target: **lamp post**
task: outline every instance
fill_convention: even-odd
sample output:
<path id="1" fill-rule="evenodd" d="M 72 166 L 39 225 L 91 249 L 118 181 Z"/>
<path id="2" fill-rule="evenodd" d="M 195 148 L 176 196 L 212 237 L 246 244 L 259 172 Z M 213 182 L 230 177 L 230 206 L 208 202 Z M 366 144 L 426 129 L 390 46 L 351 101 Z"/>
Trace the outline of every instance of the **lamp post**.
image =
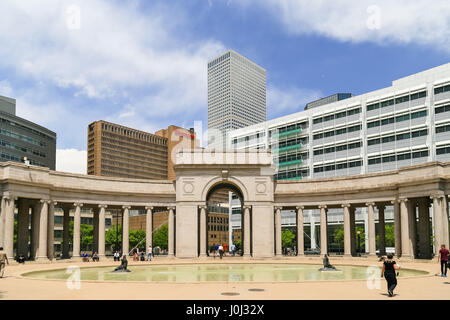
<path id="1" fill-rule="evenodd" d="M 362 256 L 361 255 L 361 251 L 360 248 L 361 250 L 360 243 L 360 231 L 357 231 L 358 245 L 358 257 Z"/>

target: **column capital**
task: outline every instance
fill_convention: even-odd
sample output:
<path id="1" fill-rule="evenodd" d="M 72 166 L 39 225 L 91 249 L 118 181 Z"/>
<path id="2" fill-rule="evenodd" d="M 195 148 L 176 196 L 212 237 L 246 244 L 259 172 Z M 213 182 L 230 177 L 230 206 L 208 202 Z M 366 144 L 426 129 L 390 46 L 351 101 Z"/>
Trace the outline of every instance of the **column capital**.
<path id="1" fill-rule="evenodd" d="M 243 210 L 248 209 L 249 209 L 250 211 L 251 207 L 250 205 L 245 205 L 241 207 L 243 208 L 241 209 L 245 209 Z"/>
<path id="2" fill-rule="evenodd" d="M 375 203 L 373 202 L 368 202 L 367 201 L 366 206 L 375 206 Z"/>
<path id="3" fill-rule="evenodd" d="M 207 205 L 200 205 L 198 206 L 200 210 L 201 209 L 207 210 Z"/>
<path id="4" fill-rule="evenodd" d="M 395 200 L 391 200 L 390 203 L 394 205 L 396 205 L 394 204 L 401 202 L 397 199 L 393 199 Z"/>
<path id="5" fill-rule="evenodd" d="M 277 210 L 282 210 L 283 207 L 281 206 L 274 206 L 274 209 Z"/>
<path id="6" fill-rule="evenodd" d="M 73 205 L 76 207 L 83 207 L 83 203 L 74 203 Z"/>
<path id="7" fill-rule="evenodd" d="M 386 206 L 384 203 L 379 203 L 381 204 L 376 204 L 376 205 L 379 211 L 380 210 L 384 210 Z"/>
<path id="8" fill-rule="evenodd" d="M 40 199 L 39 202 L 41 203 L 45 203 L 49 204 L 51 201 L 52 200 L 46 199 Z"/>
<path id="9" fill-rule="evenodd" d="M 303 210 L 304 208 L 304 206 L 296 206 L 296 209 L 299 210 Z"/>
<path id="10" fill-rule="evenodd" d="M 145 206 L 145 210 L 152 210 L 155 208 L 152 206 Z"/>
<path id="11" fill-rule="evenodd" d="M 106 209 L 108 206 L 109 205 L 101 204 L 97 205 L 99 206 L 97 207 Z"/>
<path id="12" fill-rule="evenodd" d="M 167 209 L 170 210 L 175 210 L 176 208 L 176 206 L 168 206 Z"/>
<path id="13" fill-rule="evenodd" d="M 318 208 L 321 209 L 327 209 L 327 205 L 318 205 Z"/>
<path id="14" fill-rule="evenodd" d="M 351 204 L 347 203 L 343 204 L 340 206 L 343 208 L 350 208 L 351 206 Z"/>
<path id="15" fill-rule="evenodd" d="M 399 200 L 397 201 L 401 202 L 405 202 L 409 201 L 408 198 L 399 198 Z"/>
<path id="16" fill-rule="evenodd" d="M 123 208 L 121 209 L 126 209 L 130 210 L 131 208 L 131 206 L 125 205 L 121 207 Z"/>
<path id="17" fill-rule="evenodd" d="M 439 199 L 445 197 L 445 195 L 443 194 L 432 194 L 430 197 L 430 199 L 434 200 L 435 199 Z"/>

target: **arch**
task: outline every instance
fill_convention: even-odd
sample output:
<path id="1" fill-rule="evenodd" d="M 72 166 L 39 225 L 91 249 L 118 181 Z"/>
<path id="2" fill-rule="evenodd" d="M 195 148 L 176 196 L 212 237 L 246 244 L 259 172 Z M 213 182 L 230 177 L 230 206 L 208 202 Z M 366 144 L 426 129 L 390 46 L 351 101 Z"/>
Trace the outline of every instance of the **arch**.
<path id="1" fill-rule="evenodd" d="M 211 194 L 216 190 L 220 189 L 225 187 L 237 192 L 236 193 L 242 197 L 241 201 L 248 201 L 249 199 L 247 188 L 237 179 L 232 177 L 226 180 L 220 177 L 216 177 L 209 181 L 205 186 L 202 192 L 201 199 L 202 202 L 206 202 Z"/>

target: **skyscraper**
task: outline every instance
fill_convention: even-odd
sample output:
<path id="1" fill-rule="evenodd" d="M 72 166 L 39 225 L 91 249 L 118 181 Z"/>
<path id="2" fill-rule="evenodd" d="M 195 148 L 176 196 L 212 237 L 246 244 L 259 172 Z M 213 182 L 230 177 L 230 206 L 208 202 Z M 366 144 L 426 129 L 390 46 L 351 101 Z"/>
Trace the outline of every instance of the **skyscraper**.
<path id="1" fill-rule="evenodd" d="M 253 62 L 232 50 L 230 50 L 208 62 L 208 148 L 213 148 L 218 150 L 226 148 L 226 139 L 228 131 L 244 127 L 261 122 L 266 121 L 266 70 L 262 68 Z"/>

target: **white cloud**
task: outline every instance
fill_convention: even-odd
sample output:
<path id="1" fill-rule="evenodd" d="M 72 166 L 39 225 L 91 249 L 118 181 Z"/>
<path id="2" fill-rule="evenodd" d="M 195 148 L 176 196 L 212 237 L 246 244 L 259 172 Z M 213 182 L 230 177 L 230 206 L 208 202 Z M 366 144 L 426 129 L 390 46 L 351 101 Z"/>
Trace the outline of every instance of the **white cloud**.
<path id="1" fill-rule="evenodd" d="M 381 0 L 377 1 L 369 0 L 352 1 L 344 0 L 317 0 L 313 1 L 301 0 L 243 0 L 236 3 L 246 6 L 262 5 L 272 14 L 274 18 L 280 20 L 289 32 L 295 34 L 318 34 L 342 41 L 359 42 L 375 42 L 379 44 L 390 43 L 415 43 L 439 48 L 446 51 L 450 51 L 450 0 L 418 0 L 414 1 L 404 0 Z"/>
<path id="2" fill-rule="evenodd" d="M 0 48 L 0 68 L 12 68 L 20 78 L 42 84 L 48 88 L 59 88 L 59 92 L 74 96 L 70 104 L 63 101 L 58 108 L 50 89 L 47 95 L 36 85 L 28 88 L 27 101 L 21 101 L 18 96 L 18 111 L 30 119 L 45 118 L 40 121 L 59 129 L 61 120 L 69 118 L 73 121 L 80 120 L 84 131 L 88 123 L 99 119 L 86 117 L 95 113 L 100 114 L 101 118 L 124 119 L 130 124 L 151 121 L 155 115 L 165 115 L 173 121 L 176 114 L 204 112 L 206 104 L 206 62 L 226 49 L 219 41 L 183 39 L 177 29 L 184 16 L 177 8 L 160 6 L 141 12 L 136 1 L 79 0 L 69 3 L 63 0 L 49 0 L 37 3 L 33 0 L 2 0 L 0 4 L 2 44 Z M 86 113 L 86 107 L 74 105 L 73 101 L 82 101 L 87 98 L 94 107 L 101 109 Z M 42 111 L 56 109 L 57 113 L 47 114 Z M 42 98 L 38 103 L 33 98 L 34 94 Z M 71 16 L 77 12 L 81 13 L 79 18 Z M 22 102 L 26 111 L 20 112 Z M 55 108 L 47 108 L 49 103 Z M 85 121 L 81 120 L 83 114 Z"/>
<path id="3" fill-rule="evenodd" d="M 0 81 L 0 95 L 8 97 L 11 97 L 13 91 L 11 86 L 9 82 L 10 81 L 5 80 L 1 80 L 3 81 Z"/>
<path id="4" fill-rule="evenodd" d="M 56 170 L 59 171 L 72 173 L 87 174 L 87 151 L 83 150 L 71 149 L 57 149 L 56 154 Z"/>
<path id="5" fill-rule="evenodd" d="M 320 91 L 308 89 L 304 89 L 293 87 L 280 88 L 272 86 L 269 86 L 267 92 L 267 100 L 268 118 L 272 118 L 274 116 L 279 116 L 303 110 L 306 103 L 310 102 L 322 97 L 322 93 Z"/>

